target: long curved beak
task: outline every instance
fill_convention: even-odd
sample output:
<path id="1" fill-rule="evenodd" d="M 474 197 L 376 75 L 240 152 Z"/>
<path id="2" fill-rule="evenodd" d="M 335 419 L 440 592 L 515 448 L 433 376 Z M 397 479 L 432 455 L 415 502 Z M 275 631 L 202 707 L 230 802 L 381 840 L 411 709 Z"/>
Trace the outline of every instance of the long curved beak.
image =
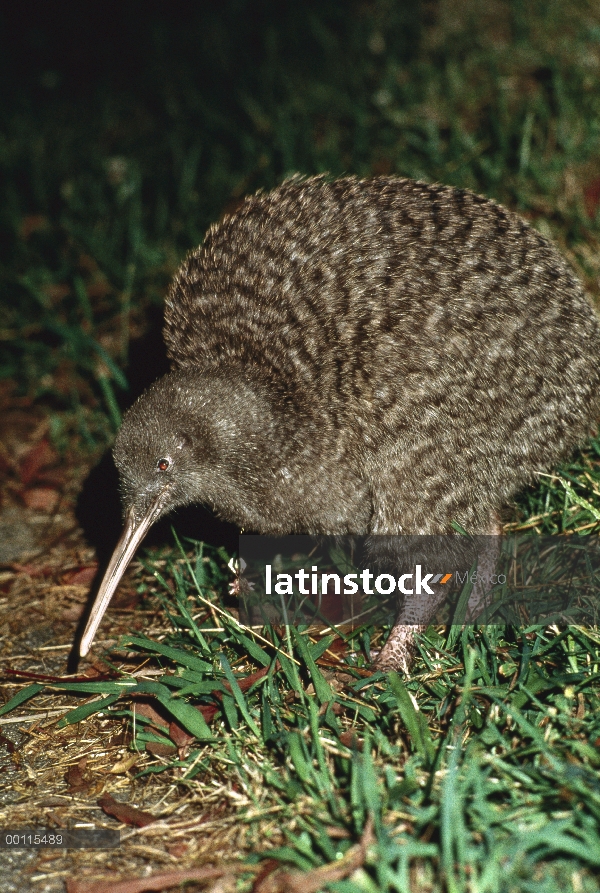
<path id="1" fill-rule="evenodd" d="M 128 512 L 124 529 L 116 546 L 92 607 L 84 632 L 80 641 L 79 653 L 82 657 L 87 655 L 99 626 L 115 591 L 134 554 L 149 528 L 161 513 L 165 494 L 163 490 L 141 518 L 137 520 L 133 506 Z"/>

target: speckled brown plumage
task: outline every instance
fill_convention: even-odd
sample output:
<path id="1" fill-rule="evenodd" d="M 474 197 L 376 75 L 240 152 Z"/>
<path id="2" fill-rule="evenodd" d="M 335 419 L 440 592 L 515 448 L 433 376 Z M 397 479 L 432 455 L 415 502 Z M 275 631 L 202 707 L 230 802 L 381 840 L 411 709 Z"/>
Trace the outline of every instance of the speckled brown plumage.
<path id="1" fill-rule="evenodd" d="M 167 297 L 164 335 L 174 371 L 151 387 L 128 413 L 114 448 L 127 504 L 147 505 L 170 474 L 170 495 L 160 513 L 185 502 L 202 501 L 245 529 L 263 533 L 446 533 L 453 520 L 474 533 L 491 532 L 501 509 L 519 489 L 570 452 L 588 433 L 598 411 L 600 339 L 598 322 L 575 277 L 554 246 L 519 217 L 471 192 L 395 178 L 290 179 L 272 192 L 249 197 L 237 212 L 210 228 L 203 246 L 189 255 L 177 274 Z M 392 641 L 381 657 L 382 666 L 405 666 L 406 636 L 397 630 L 398 653 Z M 425 620 L 408 605 L 400 616 L 400 627 Z M 165 476 L 156 473 L 157 456 L 168 455 L 173 463 Z"/>

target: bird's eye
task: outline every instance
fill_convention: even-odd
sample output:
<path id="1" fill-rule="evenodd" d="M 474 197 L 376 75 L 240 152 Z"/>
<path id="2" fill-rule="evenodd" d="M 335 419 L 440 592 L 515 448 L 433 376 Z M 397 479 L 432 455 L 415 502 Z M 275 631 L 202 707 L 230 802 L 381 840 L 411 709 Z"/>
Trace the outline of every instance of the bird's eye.
<path id="1" fill-rule="evenodd" d="M 167 457 L 163 457 L 158 460 L 157 465 L 158 470 L 163 472 L 169 469 L 171 464 L 171 460 Z"/>

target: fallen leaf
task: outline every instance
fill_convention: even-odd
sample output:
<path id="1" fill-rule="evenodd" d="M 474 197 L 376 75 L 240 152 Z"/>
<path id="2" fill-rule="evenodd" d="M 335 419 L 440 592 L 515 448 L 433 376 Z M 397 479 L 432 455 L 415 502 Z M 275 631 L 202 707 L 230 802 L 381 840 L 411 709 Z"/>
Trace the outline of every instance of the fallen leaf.
<path id="1" fill-rule="evenodd" d="M 329 585 L 326 593 L 316 596 L 312 596 L 312 602 L 320 613 L 321 618 L 331 624 L 341 623 L 344 618 L 344 602 L 342 596 L 332 591 Z"/>
<path id="2" fill-rule="evenodd" d="M 55 569 L 47 565 L 41 566 L 30 564 L 23 564 L 15 563 L 11 565 L 11 569 L 16 573 L 26 575 L 33 578 L 48 576 L 53 574 Z"/>
<path id="3" fill-rule="evenodd" d="M 154 741 L 148 741 L 145 745 L 147 751 L 155 756 L 169 758 L 174 756 L 176 746 L 170 743 Z"/>
<path id="4" fill-rule="evenodd" d="M 41 470 L 53 465 L 57 462 L 57 455 L 50 445 L 47 439 L 43 439 L 30 450 L 28 451 L 19 464 L 19 475 L 22 483 L 27 486 L 36 480 Z"/>
<path id="5" fill-rule="evenodd" d="M 364 745 L 364 741 L 358 737 L 358 735 L 352 729 L 344 732 L 339 736 L 339 739 L 342 744 L 350 749 L 361 751 Z"/>
<path id="6" fill-rule="evenodd" d="M 113 598 L 112 603 L 113 607 L 117 607 L 121 610 L 132 610 L 141 602 L 142 594 L 133 589 L 123 585 Z M 141 625 L 137 628 L 142 628 L 145 622 L 144 620 L 140 620 Z M 131 625 L 137 626 L 137 621 Z"/>
<path id="7" fill-rule="evenodd" d="M 189 733 L 180 725 L 176 722 L 172 721 L 169 726 L 169 736 L 174 743 L 179 749 L 186 747 L 194 740 L 195 736 Z"/>
<path id="8" fill-rule="evenodd" d="M 160 712 L 147 700 L 135 700 L 135 710 L 136 716 L 142 717 L 150 721 L 146 727 L 149 730 L 165 736 L 169 734 L 170 719 L 166 716 L 166 711 Z M 148 741 L 146 744 L 146 750 L 153 755 L 163 757 L 172 757 L 174 752 L 175 745 L 172 745 L 168 742 Z"/>
<path id="9" fill-rule="evenodd" d="M 126 733 L 122 730 L 110 736 L 107 742 L 107 746 L 113 748 L 119 748 L 130 742 L 130 735 Z M 106 670 L 110 669 L 104 664 L 104 673 L 101 675 L 106 675 Z M 93 668 L 100 674 L 99 667 Z M 99 665 L 102 662 L 98 662 Z"/>
<path id="10" fill-rule="evenodd" d="M 242 692 L 247 691 L 254 683 L 268 674 L 268 668 L 261 668 L 261 669 L 244 677 L 238 679 L 238 684 Z M 227 687 L 229 690 L 229 686 L 227 683 Z M 278 667 L 277 663 L 276 670 Z"/>
<path id="11" fill-rule="evenodd" d="M 272 859 L 265 859 L 260 865 L 260 870 L 253 883 L 252 892 L 253 893 L 261 886 L 266 879 L 280 868 L 281 864 L 278 860 Z"/>
<path id="12" fill-rule="evenodd" d="M 85 778 L 84 773 L 87 763 L 87 758 L 82 758 L 76 765 L 70 766 L 65 776 L 65 780 L 68 786 L 68 790 L 70 794 L 79 793 L 87 790 L 91 784 L 91 780 Z"/>
<path id="13" fill-rule="evenodd" d="M 330 644 L 327 649 L 328 652 L 344 654 L 348 651 L 348 647 L 347 642 L 340 637 L 336 637 Z"/>
<path id="14" fill-rule="evenodd" d="M 92 881 L 68 879 L 66 883 L 67 893 L 161 893 L 168 888 L 179 886 L 188 881 L 197 881 L 201 882 L 219 878 L 229 873 L 244 871 L 248 871 L 248 865 L 233 868 L 208 866 L 203 868 L 175 870 L 142 878 L 137 878 L 126 880 L 116 880 L 112 878 Z"/>
<path id="15" fill-rule="evenodd" d="M 148 720 L 160 731 L 166 731 L 169 725 L 170 719 L 166 717 L 164 713 L 158 712 L 149 700 L 136 699 L 134 703 L 134 708 L 135 714 Z"/>
<path id="16" fill-rule="evenodd" d="M 68 570 L 61 576 L 61 582 L 66 585 L 86 585 L 91 584 L 95 577 L 98 569 L 97 562 L 88 566 L 84 566 Z"/>
<path id="17" fill-rule="evenodd" d="M 25 490 L 21 495 L 24 503 L 27 507 L 33 510 L 46 512 L 50 513 L 56 508 L 60 495 L 58 491 L 49 487 L 39 487 Z"/>
<path id="18" fill-rule="evenodd" d="M 156 821 L 156 818 L 151 814 L 141 810 L 128 804 L 117 801 L 109 794 L 106 794 L 96 802 L 105 813 L 128 825 L 133 825 L 137 827 L 144 827 Z"/>
<path id="19" fill-rule="evenodd" d="M 220 709 L 215 705 L 204 705 L 202 706 L 196 706 L 196 708 L 202 715 L 207 724 L 210 723 L 218 711 Z"/>
<path id="20" fill-rule="evenodd" d="M 166 713 L 160 713 L 148 700 L 135 700 L 135 714 L 150 720 L 150 728 L 160 733 L 167 733 L 177 747 L 188 745 L 194 738 L 178 724 L 167 717 Z M 220 708 L 216 705 L 196 705 L 196 709 L 200 712 L 206 722 L 210 723 Z M 148 746 L 154 742 L 148 742 L 147 749 L 158 755 L 167 755 L 167 751 L 159 753 Z M 217 691 L 212 694 L 217 696 L 223 694 Z M 156 742 L 157 747 L 162 748 L 166 747 Z M 173 753 L 167 744 L 168 754 Z"/>

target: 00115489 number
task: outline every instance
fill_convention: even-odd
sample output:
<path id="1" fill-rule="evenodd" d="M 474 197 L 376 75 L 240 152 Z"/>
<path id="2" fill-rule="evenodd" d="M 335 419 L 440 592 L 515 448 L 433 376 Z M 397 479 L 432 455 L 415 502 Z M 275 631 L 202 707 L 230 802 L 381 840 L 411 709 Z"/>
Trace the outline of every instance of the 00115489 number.
<path id="1" fill-rule="evenodd" d="M 14 846 L 63 846 L 63 834 L 49 834 L 45 833 L 41 834 L 23 833 L 3 834 L 5 847 Z"/>
<path id="2" fill-rule="evenodd" d="M 0 848 L 58 847 L 99 849 L 112 848 L 120 845 L 120 834 L 117 830 L 97 828 L 85 829 L 81 828 L 57 831 L 25 829 L 14 829 L 0 831 Z"/>

